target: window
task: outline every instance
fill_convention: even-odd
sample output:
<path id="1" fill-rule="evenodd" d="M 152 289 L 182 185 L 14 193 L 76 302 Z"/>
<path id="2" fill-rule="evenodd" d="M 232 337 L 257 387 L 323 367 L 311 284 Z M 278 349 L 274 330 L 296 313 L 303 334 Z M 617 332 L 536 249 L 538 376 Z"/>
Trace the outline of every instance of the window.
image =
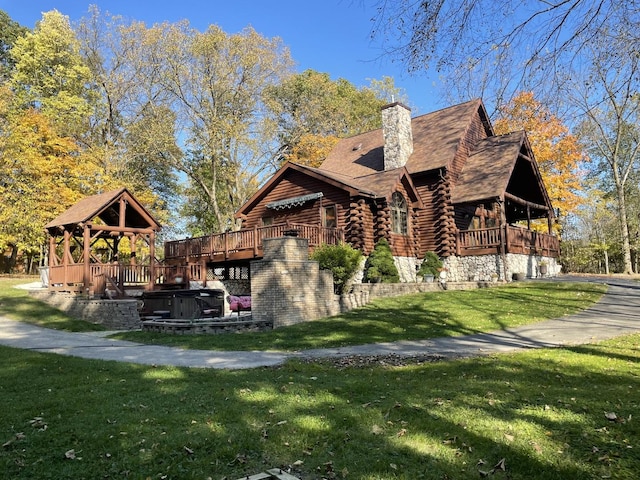
<path id="1" fill-rule="evenodd" d="M 323 210 L 323 226 L 326 228 L 337 228 L 337 209 L 335 205 L 332 206 L 324 207 Z"/>
<path id="2" fill-rule="evenodd" d="M 408 213 L 406 200 L 402 194 L 398 192 L 393 192 L 392 198 L 390 206 L 392 219 L 392 232 L 398 234 L 407 235 L 408 231 Z"/>
<path id="3" fill-rule="evenodd" d="M 262 225 L 265 226 L 269 226 L 273 225 L 273 217 L 262 217 Z"/>

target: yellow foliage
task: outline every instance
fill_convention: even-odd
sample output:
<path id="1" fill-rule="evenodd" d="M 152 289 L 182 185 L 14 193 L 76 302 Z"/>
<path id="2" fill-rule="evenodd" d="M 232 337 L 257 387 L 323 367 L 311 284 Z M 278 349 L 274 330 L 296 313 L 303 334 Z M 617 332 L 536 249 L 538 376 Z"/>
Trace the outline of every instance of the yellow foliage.
<path id="1" fill-rule="evenodd" d="M 100 172 L 81 155 L 77 145 L 71 138 L 58 136 L 48 119 L 34 109 L 30 109 L 10 119 L 2 146 L 1 166 L 3 173 L 3 181 L 0 185 L 0 195 L 3 200 L 0 206 L 0 246 L 14 244 L 26 249 L 35 250 L 44 239 L 43 227 L 50 220 L 76 202 L 88 193 L 93 193 Z"/>
<path id="2" fill-rule="evenodd" d="M 580 168 L 582 163 L 586 161 L 586 157 L 578 140 L 561 121 L 539 102 L 534 97 L 533 92 L 522 92 L 500 110 L 501 116 L 494 124 L 496 133 L 503 134 L 511 131 L 522 130 L 526 131 L 536 160 L 553 206 L 560 209 L 563 215 L 576 211 L 582 200 L 578 192 L 582 189 Z"/>
<path id="3" fill-rule="evenodd" d="M 319 167 L 334 146 L 335 146 L 339 139 L 334 136 L 322 136 L 307 133 L 301 136 L 298 142 L 285 157 L 287 161 L 291 161 L 297 163 L 313 167 Z"/>

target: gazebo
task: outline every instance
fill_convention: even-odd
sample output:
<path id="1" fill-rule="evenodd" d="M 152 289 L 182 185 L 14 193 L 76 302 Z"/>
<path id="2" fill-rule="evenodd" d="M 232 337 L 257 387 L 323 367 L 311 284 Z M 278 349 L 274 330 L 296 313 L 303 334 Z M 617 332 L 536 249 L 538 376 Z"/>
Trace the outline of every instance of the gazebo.
<path id="1" fill-rule="evenodd" d="M 117 296 L 125 296 L 125 288 L 151 288 L 167 274 L 155 259 L 155 237 L 161 226 L 125 187 L 85 198 L 47 224 L 45 228 L 49 236 L 49 290 L 97 295 L 113 292 Z M 141 262 L 137 256 L 143 252 L 148 259 Z"/>

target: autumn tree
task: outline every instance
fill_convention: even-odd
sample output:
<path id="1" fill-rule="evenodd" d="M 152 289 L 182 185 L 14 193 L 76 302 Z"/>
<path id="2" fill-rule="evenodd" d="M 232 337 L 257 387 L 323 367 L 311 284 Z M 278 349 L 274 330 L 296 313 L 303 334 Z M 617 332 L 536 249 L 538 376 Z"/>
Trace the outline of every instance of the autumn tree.
<path id="1" fill-rule="evenodd" d="M 69 137 L 63 137 L 58 134 L 48 118 L 35 109 L 29 109 L 11 117 L 5 134 L 2 138 L 0 165 L 2 179 L 0 183 L 0 249 L 11 249 L 14 259 L 18 251 L 31 255 L 38 253 L 45 240 L 43 227 L 47 222 L 84 196 L 93 192 L 93 187 L 101 181 L 96 172 L 83 158 L 75 141 Z"/>
<path id="2" fill-rule="evenodd" d="M 574 84 L 571 100 L 580 108 L 583 118 L 579 128 L 580 137 L 594 163 L 593 172 L 605 192 L 609 192 L 615 200 L 622 254 L 624 259 L 624 273 L 632 273 L 631 244 L 629 229 L 628 195 L 634 175 L 640 164 L 640 98 L 637 87 L 637 79 L 640 74 L 640 58 L 636 55 L 620 56 L 619 52 L 626 47 L 617 43 L 628 44 L 635 32 L 627 32 L 630 38 L 626 41 L 620 29 L 616 33 L 618 40 L 610 39 L 607 50 L 594 44 L 593 63 L 584 66 L 585 71 L 582 77 L 588 79 Z"/>
<path id="3" fill-rule="evenodd" d="M 99 101 L 94 103 L 85 145 L 104 170 L 107 177 L 114 183 L 127 186 L 154 211 L 158 220 L 168 220 L 166 211 L 178 188 L 178 178 L 172 165 L 182 157 L 182 152 L 177 144 L 175 125 L 176 116 L 168 107 L 154 107 L 150 102 L 159 100 L 162 90 L 161 82 L 153 73 L 153 68 L 138 60 L 145 48 L 144 40 L 147 29 L 143 23 L 126 21 L 120 17 L 101 13 L 96 6 L 91 6 L 87 17 L 83 18 L 76 27 L 82 58 L 91 71 L 93 88 Z"/>
<path id="4" fill-rule="evenodd" d="M 9 53 L 15 42 L 19 37 L 27 33 L 28 29 L 11 19 L 5 11 L 0 10 L 0 82 L 8 79 L 14 64 L 14 61 Z"/>
<path id="5" fill-rule="evenodd" d="M 15 63 L 11 83 L 15 91 L 16 107 L 20 109 L 37 108 L 55 127 L 62 135 L 73 135 L 79 138 L 85 130 L 91 113 L 91 91 L 89 87 L 92 73 L 82 60 L 79 43 L 67 17 L 56 11 L 45 12 L 32 32 L 28 32 L 23 36 L 18 38 L 10 52 L 12 59 Z"/>
<path id="6" fill-rule="evenodd" d="M 567 126 L 547 108 L 535 99 L 532 92 L 521 92 L 510 102 L 500 109 L 500 117 L 494 123 L 495 133 L 502 134 L 518 130 L 526 130 L 537 163 L 550 198 L 554 207 L 560 210 L 562 216 L 570 215 L 574 213 L 583 200 L 580 193 L 582 189 L 581 179 L 585 157 L 577 138 L 571 134 Z"/>
<path id="7" fill-rule="evenodd" d="M 400 95 L 390 78 L 372 82 L 370 87 L 358 88 L 345 79 L 331 80 L 330 75 L 309 69 L 299 74 L 293 75 L 278 85 L 273 86 L 267 90 L 267 103 L 277 127 L 279 142 L 279 154 L 276 160 L 278 165 L 286 160 L 316 166 L 321 163 L 339 138 L 353 135 L 380 127 L 381 121 L 380 108 L 390 101 L 383 95 L 396 93 Z"/>

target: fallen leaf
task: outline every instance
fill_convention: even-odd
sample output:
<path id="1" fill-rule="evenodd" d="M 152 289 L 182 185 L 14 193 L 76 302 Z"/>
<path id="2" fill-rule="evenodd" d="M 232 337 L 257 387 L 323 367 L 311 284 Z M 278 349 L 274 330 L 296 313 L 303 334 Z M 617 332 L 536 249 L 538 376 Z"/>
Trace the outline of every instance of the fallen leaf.
<path id="1" fill-rule="evenodd" d="M 301 460 L 298 460 L 296 461 L 291 465 L 295 467 L 300 466 L 301 466 L 305 463 Z"/>
<path id="2" fill-rule="evenodd" d="M 605 418 L 606 418 L 611 421 L 616 421 L 618 417 L 617 416 L 614 412 L 605 412 Z"/>
<path id="3" fill-rule="evenodd" d="M 73 449 L 66 451 L 64 456 L 65 456 L 66 459 L 72 459 L 70 460 L 76 459 L 76 454 L 74 449 Z"/>
<path id="4" fill-rule="evenodd" d="M 505 438 L 510 442 L 513 442 L 515 437 L 513 435 L 509 434 L 504 434 Z"/>
<path id="5" fill-rule="evenodd" d="M 383 428 L 377 425 L 373 425 L 371 431 L 371 433 L 375 435 L 379 435 L 383 433 Z"/>
<path id="6" fill-rule="evenodd" d="M 502 458 L 493 468 L 494 472 L 496 470 L 499 470 L 506 471 L 505 458 Z"/>
<path id="7" fill-rule="evenodd" d="M 402 437 L 402 436 L 406 435 L 407 431 L 407 430 L 403 428 L 402 430 L 401 428 L 401 430 L 397 432 L 396 436 L 398 437 Z"/>
<path id="8" fill-rule="evenodd" d="M 184 448 L 185 452 L 189 455 L 193 455 L 194 453 L 194 451 L 188 447 L 186 446 L 184 446 Z"/>

